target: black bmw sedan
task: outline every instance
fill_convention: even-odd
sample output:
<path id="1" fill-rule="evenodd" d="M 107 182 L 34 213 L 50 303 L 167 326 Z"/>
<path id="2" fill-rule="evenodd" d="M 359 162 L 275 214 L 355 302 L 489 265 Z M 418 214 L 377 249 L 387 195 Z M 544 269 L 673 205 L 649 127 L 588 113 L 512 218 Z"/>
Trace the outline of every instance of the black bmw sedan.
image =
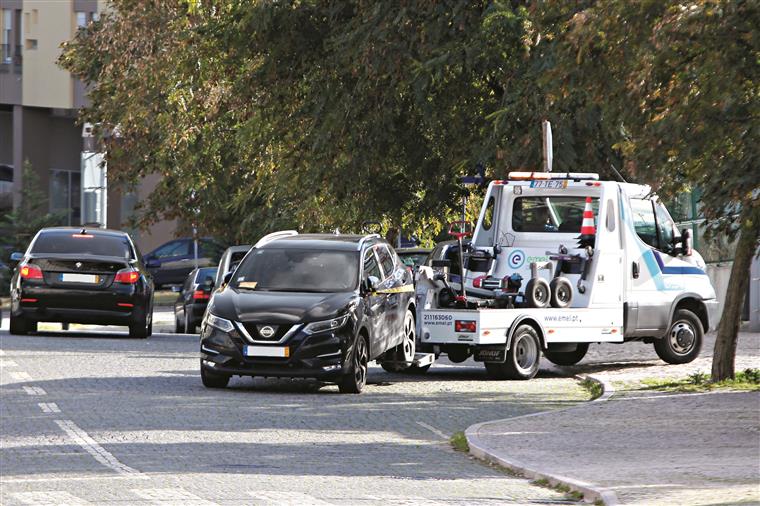
<path id="1" fill-rule="evenodd" d="M 152 334 L 153 284 L 139 253 L 128 234 L 119 231 L 84 228 L 56 227 L 43 229 L 37 233 L 24 254 L 14 253 L 11 258 L 18 261 L 11 282 L 11 299 L 10 332 L 14 334 L 25 334 L 36 331 L 38 321 L 129 326 L 129 337 L 146 338 Z"/>
<path id="2" fill-rule="evenodd" d="M 212 296 L 201 329 L 201 376 L 205 387 L 224 388 L 232 375 L 274 377 L 307 377 L 337 383 L 342 393 L 360 393 L 366 384 L 369 361 L 378 359 L 412 363 L 415 347 L 414 302 L 411 274 L 388 244 L 378 236 L 299 234 L 293 232 L 279 232 L 265 237 L 254 246 L 234 272 L 227 275 L 226 285 Z"/>

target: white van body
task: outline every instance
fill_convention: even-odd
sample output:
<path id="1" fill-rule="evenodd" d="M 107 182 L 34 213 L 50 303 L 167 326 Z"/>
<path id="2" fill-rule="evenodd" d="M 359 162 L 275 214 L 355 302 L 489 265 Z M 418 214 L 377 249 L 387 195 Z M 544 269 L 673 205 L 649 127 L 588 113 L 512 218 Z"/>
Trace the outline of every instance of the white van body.
<path id="1" fill-rule="evenodd" d="M 416 290 L 418 349 L 438 353 L 455 351 L 461 358 L 463 349 L 488 363 L 488 350 L 509 349 L 513 333 L 520 324 L 529 324 L 536 330 L 542 350 L 569 350 L 572 344 L 637 340 L 652 341 L 675 336 L 680 328 L 673 328 L 673 319 L 677 309 L 686 309 L 697 316 L 703 333 L 716 323 L 717 302 L 715 292 L 705 271 L 705 262 L 695 250 L 687 254 L 678 246 L 681 237 L 667 211 L 648 186 L 597 180 L 592 175 L 552 174 L 548 180 L 545 173 L 490 183 L 471 243 L 474 249 L 498 253 L 487 272 L 464 272 L 468 300 L 488 299 L 494 292 L 473 286 L 474 279 L 485 274 L 498 279 L 516 273 L 522 276 L 524 285 L 531 277 L 531 263 L 553 267 L 539 270 L 538 275 L 551 282 L 557 262 L 548 257 L 563 245 L 569 254 L 587 255 L 579 246 L 580 220 L 574 220 L 587 197 L 592 197 L 596 230 L 595 244 L 585 280 L 580 282 L 581 274 L 562 273 L 573 285 L 573 299 L 569 308 L 540 308 L 518 307 L 511 309 L 437 307 L 442 284 L 430 268 L 421 268 Z M 456 320 L 475 322 L 476 332 L 456 332 Z M 496 361 L 502 361 L 504 356 L 495 353 Z"/>

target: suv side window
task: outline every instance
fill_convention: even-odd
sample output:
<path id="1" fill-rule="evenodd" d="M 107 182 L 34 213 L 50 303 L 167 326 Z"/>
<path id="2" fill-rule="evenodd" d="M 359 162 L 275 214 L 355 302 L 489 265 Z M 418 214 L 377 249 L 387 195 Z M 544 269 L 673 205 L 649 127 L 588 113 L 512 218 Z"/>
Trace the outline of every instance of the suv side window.
<path id="1" fill-rule="evenodd" d="M 648 200 L 635 199 L 631 199 L 631 204 L 633 216 L 634 227 L 637 234 L 642 241 L 655 248 L 659 248 L 657 237 L 657 230 L 656 223 L 652 201 Z"/>
<path id="2" fill-rule="evenodd" d="M 380 269 L 374 254 L 373 249 L 367 249 L 364 254 L 363 267 L 363 279 L 366 279 L 370 276 L 374 276 L 381 280 L 382 276 Z"/>
<path id="3" fill-rule="evenodd" d="M 395 263 L 393 255 L 390 252 L 387 246 L 383 245 L 379 245 L 375 248 L 384 273 L 386 278 L 392 275 L 394 271 Z"/>

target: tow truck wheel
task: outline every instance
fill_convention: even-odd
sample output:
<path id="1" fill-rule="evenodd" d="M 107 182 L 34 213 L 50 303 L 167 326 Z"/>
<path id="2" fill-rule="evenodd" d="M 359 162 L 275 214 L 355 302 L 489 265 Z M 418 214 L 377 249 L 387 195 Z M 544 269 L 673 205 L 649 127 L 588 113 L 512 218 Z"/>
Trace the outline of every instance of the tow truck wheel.
<path id="1" fill-rule="evenodd" d="M 535 329 L 528 325 L 521 325 L 516 330 L 512 340 L 511 346 L 507 353 L 506 361 L 502 363 L 496 362 L 484 362 L 488 376 L 494 379 L 500 379 L 527 380 L 532 378 L 538 373 L 541 351 L 540 342 Z"/>
<path id="2" fill-rule="evenodd" d="M 415 366 L 411 365 L 414 360 L 416 343 L 416 331 L 414 317 L 412 311 L 408 309 L 406 312 L 404 322 L 402 342 L 393 349 L 388 351 L 386 355 L 390 358 L 390 362 L 381 361 L 380 364 L 383 369 L 389 372 L 402 372 L 409 371 Z"/>
<path id="3" fill-rule="evenodd" d="M 547 351 L 549 350 L 544 351 L 544 356 L 551 362 L 557 365 L 566 366 L 574 365 L 581 361 L 585 356 L 589 347 L 589 343 L 578 343 L 576 350 L 567 352 Z"/>
<path id="4" fill-rule="evenodd" d="M 525 298 L 529 306 L 535 308 L 544 308 L 549 305 L 551 297 L 551 290 L 548 282 L 542 278 L 533 278 L 528 281 L 525 291 Z"/>
<path id="5" fill-rule="evenodd" d="M 571 305 L 573 297 L 573 290 L 571 282 L 566 277 L 557 277 L 552 280 L 550 284 L 551 302 L 551 306 L 555 308 L 566 308 Z"/>
<path id="6" fill-rule="evenodd" d="M 657 354 L 662 360 L 670 364 L 682 364 L 692 362 L 700 353 L 703 343 L 704 333 L 702 325 L 698 317 L 691 311 L 684 309 L 679 309 L 675 313 L 670 327 L 667 334 L 663 337 L 654 341 L 654 347 Z"/>

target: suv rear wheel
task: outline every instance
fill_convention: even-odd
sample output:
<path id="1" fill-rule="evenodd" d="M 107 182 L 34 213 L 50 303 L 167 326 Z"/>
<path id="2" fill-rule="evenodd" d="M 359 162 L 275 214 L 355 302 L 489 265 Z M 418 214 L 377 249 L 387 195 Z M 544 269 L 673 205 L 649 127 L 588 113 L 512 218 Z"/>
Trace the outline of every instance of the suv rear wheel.
<path id="1" fill-rule="evenodd" d="M 369 358 L 369 351 L 366 337 L 360 334 L 357 339 L 352 358 L 349 372 L 342 377 L 338 385 L 340 393 L 353 393 L 357 394 L 361 392 L 366 384 Z"/>

